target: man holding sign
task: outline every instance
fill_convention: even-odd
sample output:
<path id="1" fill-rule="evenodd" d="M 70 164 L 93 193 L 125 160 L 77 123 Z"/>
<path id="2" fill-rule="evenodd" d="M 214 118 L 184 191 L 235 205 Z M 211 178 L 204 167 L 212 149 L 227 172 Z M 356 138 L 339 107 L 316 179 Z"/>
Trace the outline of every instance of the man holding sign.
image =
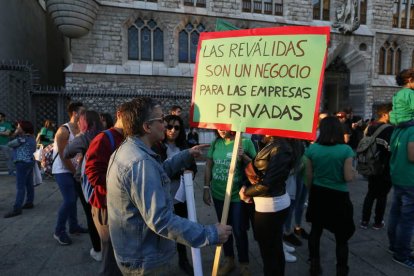
<path id="1" fill-rule="evenodd" d="M 161 107 L 150 98 L 138 98 L 128 103 L 129 107 L 123 112 L 122 121 L 126 139 L 113 154 L 109 162 L 107 177 L 108 189 L 107 199 L 109 228 L 116 259 L 121 271 L 124 275 L 142 275 L 147 274 L 168 275 L 169 263 L 173 258 L 175 251 L 175 240 L 185 245 L 195 247 L 224 243 L 231 233 L 231 227 L 220 224 L 204 226 L 173 214 L 173 201 L 169 193 L 170 185 L 170 176 L 175 174 L 184 166 L 190 166 L 193 158 L 201 153 L 202 146 L 196 146 L 178 153 L 163 163 L 159 161 L 159 156 L 150 149 L 153 145 L 164 139 L 165 133 L 164 118 Z"/>

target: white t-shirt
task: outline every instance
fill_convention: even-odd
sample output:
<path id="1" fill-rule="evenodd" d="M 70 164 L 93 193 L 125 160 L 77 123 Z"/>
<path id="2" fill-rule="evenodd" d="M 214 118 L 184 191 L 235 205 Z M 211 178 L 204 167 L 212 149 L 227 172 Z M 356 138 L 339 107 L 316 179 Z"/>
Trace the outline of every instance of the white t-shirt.
<path id="1" fill-rule="evenodd" d="M 67 169 L 65 165 L 63 163 L 59 155 L 56 158 L 56 156 L 58 153 L 58 148 L 56 139 L 55 138 L 53 149 L 53 158 L 55 158 L 52 168 L 52 174 L 67 173 L 69 172 L 70 173 L 71 171 Z M 74 136 L 72 131 L 68 123 L 63 124 L 68 128 L 69 132 L 69 135 L 68 144 L 71 143 L 75 136 Z M 74 163 L 75 167 L 77 162 L 76 159 L 76 157 L 70 160 Z"/>

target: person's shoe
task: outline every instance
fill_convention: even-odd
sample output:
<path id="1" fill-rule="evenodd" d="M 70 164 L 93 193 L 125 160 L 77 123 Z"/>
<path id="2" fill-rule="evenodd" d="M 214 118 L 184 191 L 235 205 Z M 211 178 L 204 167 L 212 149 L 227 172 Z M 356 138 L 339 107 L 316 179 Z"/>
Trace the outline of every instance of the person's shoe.
<path id="1" fill-rule="evenodd" d="M 284 251 L 289 253 L 293 253 L 295 252 L 295 248 L 291 246 L 290 246 L 283 242 L 283 249 Z"/>
<path id="2" fill-rule="evenodd" d="M 361 221 L 360 224 L 360 228 L 363 229 L 367 229 L 369 225 L 369 222 L 367 221 Z"/>
<path id="3" fill-rule="evenodd" d="M 414 259 L 412 258 L 411 257 L 403 261 L 399 260 L 394 257 L 393 256 L 393 261 L 399 264 L 408 268 L 414 269 Z"/>
<path id="4" fill-rule="evenodd" d="M 303 239 L 307 240 L 309 238 L 309 234 L 305 231 L 306 230 L 300 227 L 295 227 L 294 229 L 294 233 L 298 236 L 299 236 Z"/>
<path id="5" fill-rule="evenodd" d="M 4 215 L 4 218 L 9 218 L 17 216 L 21 214 L 22 214 L 22 210 L 20 209 L 13 209 L 13 210 L 9 212 Z"/>
<path id="6" fill-rule="evenodd" d="M 72 241 L 66 233 L 67 232 L 62 232 L 58 234 L 55 233 L 53 236 L 55 240 L 56 239 L 57 240 L 59 244 L 64 245 L 69 245 L 73 242 Z"/>
<path id="7" fill-rule="evenodd" d="M 297 257 L 288 252 L 289 251 L 284 250 L 285 262 L 290 263 L 296 262 L 297 261 Z"/>
<path id="8" fill-rule="evenodd" d="M 251 275 L 249 269 L 249 263 L 240 263 L 240 275 L 243 276 L 249 276 Z"/>
<path id="9" fill-rule="evenodd" d="M 384 221 L 380 222 L 382 223 L 375 223 L 372 225 L 372 229 L 377 230 L 378 230 L 382 229 L 385 225 Z"/>
<path id="10" fill-rule="evenodd" d="M 190 264 L 188 260 L 187 259 L 186 257 L 185 259 L 179 260 L 179 266 L 182 271 L 185 272 L 186 275 L 190 275 L 190 276 L 194 275 L 193 268 Z"/>
<path id="11" fill-rule="evenodd" d="M 228 274 L 235 268 L 234 257 L 225 257 L 223 264 L 219 266 L 218 273 L 219 276 L 223 276 Z"/>
<path id="12" fill-rule="evenodd" d="M 99 262 L 102 261 L 102 252 L 100 251 L 98 252 L 93 249 L 95 248 L 91 248 L 90 252 L 90 256 L 95 260 Z"/>
<path id="13" fill-rule="evenodd" d="M 22 207 L 22 209 L 30 209 L 34 208 L 34 204 L 32 203 L 25 203 Z"/>
<path id="14" fill-rule="evenodd" d="M 80 226 L 78 226 L 78 227 L 74 229 L 70 229 L 69 232 L 71 234 L 76 234 L 76 235 L 88 233 L 88 229 L 86 228 L 84 228 Z"/>
<path id="15" fill-rule="evenodd" d="M 299 240 L 297 236 L 293 233 L 292 233 L 288 235 L 284 234 L 283 237 L 283 239 L 284 241 L 289 243 L 294 246 L 300 246 L 302 245 L 302 241 Z"/>

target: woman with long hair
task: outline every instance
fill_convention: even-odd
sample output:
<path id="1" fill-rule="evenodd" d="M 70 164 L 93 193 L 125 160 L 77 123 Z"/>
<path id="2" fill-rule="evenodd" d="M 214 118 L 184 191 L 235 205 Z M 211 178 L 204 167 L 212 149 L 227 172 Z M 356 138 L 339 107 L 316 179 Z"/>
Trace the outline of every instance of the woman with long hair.
<path id="1" fill-rule="evenodd" d="M 109 113 L 101 113 L 100 116 L 101 121 L 104 129 L 109 129 L 114 126 L 114 121 L 112 117 Z"/>
<path id="2" fill-rule="evenodd" d="M 8 218 L 22 214 L 22 209 L 29 209 L 33 208 L 34 195 L 33 176 L 34 159 L 33 154 L 36 149 L 36 144 L 34 136 L 33 137 L 34 129 L 32 123 L 28 121 L 18 121 L 16 130 L 15 132 L 16 138 L 9 142 L 8 146 L 14 149 L 14 161 L 16 168 L 16 197 L 13 209 L 3 217 Z M 25 197 L 26 192 L 26 203 L 23 205 Z"/>
<path id="3" fill-rule="evenodd" d="M 53 143 L 54 141 L 55 130 L 53 126 L 53 122 L 50 120 L 45 120 L 44 125 L 39 132 L 36 138 L 36 140 L 37 144 L 41 144 L 45 147 Z"/>
<path id="4" fill-rule="evenodd" d="M 78 124 L 80 132 L 73 140 L 73 141 L 66 146 L 64 152 L 64 158 L 69 159 L 79 155 L 78 161 L 78 165 L 76 169 L 76 173 L 74 177 L 76 181 L 75 188 L 83 207 L 86 217 L 90 238 L 93 246 L 90 251 L 91 257 L 98 261 L 102 259 L 100 238 L 92 218 L 90 203 L 85 200 L 81 185 L 81 168 L 83 159 L 91 141 L 94 137 L 104 129 L 101 122 L 99 114 L 96 111 L 88 110 L 81 113 Z"/>
<path id="5" fill-rule="evenodd" d="M 167 115 L 164 119 L 166 123 L 165 130 L 165 138 L 162 143 L 154 150 L 159 154 L 160 154 L 163 161 L 188 148 L 183 121 L 178 115 Z M 181 177 L 184 173 L 184 169 L 171 177 L 170 193 L 174 203 L 174 210 L 176 215 L 187 218 L 187 207 L 186 203 L 176 199 L 176 195 L 181 183 Z M 186 247 L 178 242 L 177 244 L 177 249 L 179 260 L 179 266 L 186 274 L 191 275 L 193 274 L 193 269 L 190 264 L 187 257 Z M 195 176 L 197 170 L 197 166 L 194 160 L 190 167 L 185 168 L 185 170 L 191 170 Z"/>
<path id="6" fill-rule="evenodd" d="M 249 162 L 256 154 L 254 146 L 251 140 L 242 138 L 241 145 L 238 154 L 238 160 L 234 174 L 233 187 L 231 194 L 231 202 L 229 207 L 228 222 L 233 228 L 233 236 L 231 235 L 228 240 L 223 246 L 225 258 L 224 262 L 220 267 L 218 271 L 218 275 L 226 275 L 232 271 L 235 267 L 234 260 L 233 237 L 234 236 L 238 253 L 238 258 L 240 265 L 240 275 L 249 275 L 249 266 L 248 245 L 247 228 L 244 222 L 247 216 L 246 211 L 240 200 L 239 191 L 242 185 L 243 177 L 243 165 Z M 205 172 L 205 179 L 203 199 L 205 203 L 210 206 L 212 197 L 218 219 L 220 222 L 223 209 L 225 195 L 232 153 L 234 145 L 235 132 L 223 130 L 218 130 L 218 137 L 211 144 L 207 157 Z"/>
<path id="7" fill-rule="evenodd" d="M 319 129 L 320 133 L 316 143 L 310 145 L 305 154 L 307 159 L 306 170 L 307 182 L 310 188 L 308 208 L 306 216 L 308 222 L 312 223 L 310 235 L 308 241 L 310 262 L 310 275 L 319 275 L 321 272 L 320 255 L 320 240 L 323 230 L 327 229 L 335 235 L 336 245 L 337 271 L 338 276 L 348 275 L 349 270 L 348 263 L 348 242 L 355 230 L 355 226 L 353 220 L 353 207 L 349 195 L 347 183 L 353 180 L 354 173 L 352 165 L 352 161 L 354 153 L 351 147 L 345 144 L 342 125 L 336 117 L 329 116 L 321 120 Z"/>
<path id="8" fill-rule="evenodd" d="M 285 265 L 285 258 L 282 239 L 283 237 L 283 227 L 289 212 L 290 198 L 286 190 L 286 182 L 292 169 L 300 158 L 300 155 L 295 153 L 293 141 L 285 138 L 269 136 L 264 136 L 259 144 L 260 151 L 252 161 L 252 169 L 257 177 L 255 180 L 249 179 L 251 185 L 243 186 L 239 193 L 242 200 L 246 202 L 252 202 L 253 198 L 255 205 L 254 226 L 256 239 L 259 245 L 261 255 L 263 262 L 263 272 L 265 276 L 280 276 L 284 275 Z"/>

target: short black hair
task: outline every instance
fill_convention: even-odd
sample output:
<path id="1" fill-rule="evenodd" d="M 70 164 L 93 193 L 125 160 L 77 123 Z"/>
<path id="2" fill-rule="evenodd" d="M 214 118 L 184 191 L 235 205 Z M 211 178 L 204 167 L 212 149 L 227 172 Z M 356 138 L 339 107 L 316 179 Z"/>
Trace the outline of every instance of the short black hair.
<path id="1" fill-rule="evenodd" d="M 1 112 L 0 112 L 0 116 L 5 117 L 7 116 L 3 113 Z"/>
<path id="2" fill-rule="evenodd" d="M 67 110 L 69 117 L 71 117 L 73 112 L 77 112 L 81 107 L 85 107 L 84 106 L 82 102 L 72 102 L 68 104 L 67 109 Z"/>
<path id="3" fill-rule="evenodd" d="M 414 68 L 409 68 L 411 69 L 405 69 L 401 71 L 401 72 L 396 75 L 396 81 L 397 85 L 402 86 L 403 86 L 408 83 L 410 78 L 412 78 L 414 82 Z"/>
<path id="4" fill-rule="evenodd" d="M 385 103 L 378 105 L 376 109 L 376 113 L 378 117 L 380 117 L 385 114 L 389 113 L 392 109 L 392 103 Z"/>
<path id="5" fill-rule="evenodd" d="M 319 144 L 324 145 L 330 145 L 343 144 L 345 143 L 344 138 L 344 132 L 343 127 L 339 119 L 334 116 L 329 116 L 327 117 L 326 117 L 320 121 L 319 130 L 320 131 L 319 136 L 316 142 Z"/>
<path id="6" fill-rule="evenodd" d="M 182 107 L 178 105 L 173 105 L 170 110 L 172 112 L 177 110 L 178 109 L 182 110 Z"/>

